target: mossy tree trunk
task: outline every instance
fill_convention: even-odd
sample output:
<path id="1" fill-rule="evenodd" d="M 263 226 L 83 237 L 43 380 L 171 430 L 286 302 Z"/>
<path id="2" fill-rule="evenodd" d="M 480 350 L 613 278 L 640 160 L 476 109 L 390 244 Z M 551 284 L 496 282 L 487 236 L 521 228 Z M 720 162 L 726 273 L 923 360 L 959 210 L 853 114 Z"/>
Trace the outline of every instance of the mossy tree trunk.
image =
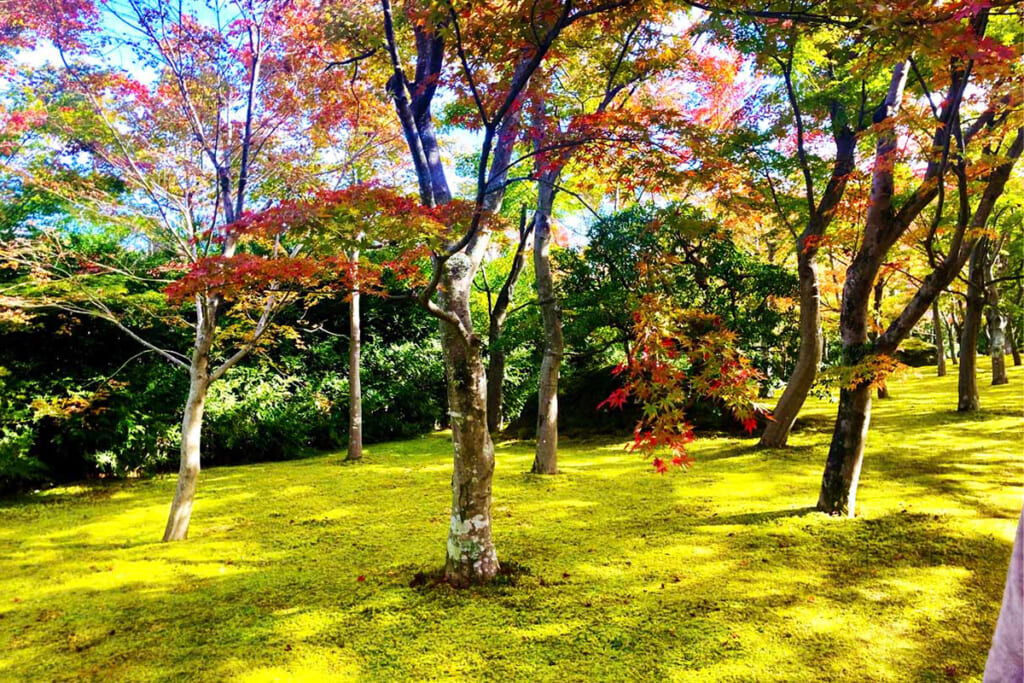
<path id="1" fill-rule="evenodd" d="M 452 483 L 452 505 L 444 573 L 446 581 L 457 588 L 489 581 L 498 571 L 499 565 L 491 533 L 491 485 L 494 468 L 494 451 L 487 424 L 487 399 L 486 376 L 479 338 L 467 339 L 448 323 L 441 322 L 454 452 Z M 470 294 L 473 270 L 468 256 L 458 254 L 446 261 L 440 298 L 443 309 L 457 315 L 467 329 L 471 329 Z"/>

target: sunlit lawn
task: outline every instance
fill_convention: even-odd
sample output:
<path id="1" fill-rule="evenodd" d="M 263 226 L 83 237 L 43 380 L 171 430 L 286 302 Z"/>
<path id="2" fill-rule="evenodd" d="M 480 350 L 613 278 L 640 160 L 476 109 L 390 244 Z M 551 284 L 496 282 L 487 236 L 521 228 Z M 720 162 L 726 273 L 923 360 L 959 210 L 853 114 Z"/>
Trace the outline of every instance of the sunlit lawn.
<path id="1" fill-rule="evenodd" d="M 983 389 L 983 413 L 965 418 L 955 413 L 955 376 L 935 380 L 931 370 L 893 384 L 891 401 L 876 402 L 856 520 L 829 519 L 808 509 L 815 503 L 834 407 L 817 401 L 808 409 L 789 450 L 760 451 L 752 440 L 706 439 L 694 445 L 695 468 L 662 476 L 615 441 L 568 441 L 562 447 L 559 477 L 525 475 L 533 455 L 528 444 L 500 443 L 494 494 L 495 535 L 500 558 L 522 565 L 516 584 L 458 593 L 436 585 L 409 586 L 418 571 L 433 572 L 441 564 L 449 511 L 450 446 L 445 435 L 370 447 L 364 463 L 344 467 L 338 454 L 280 463 L 206 470 L 188 542 L 168 545 L 159 542 L 175 478 L 67 487 L 0 502 L 0 680 L 108 679 L 268 679 L 687 680 L 978 680 L 996 617 L 1024 484 L 1024 371 L 1012 367 L 1010 386 Z"/>

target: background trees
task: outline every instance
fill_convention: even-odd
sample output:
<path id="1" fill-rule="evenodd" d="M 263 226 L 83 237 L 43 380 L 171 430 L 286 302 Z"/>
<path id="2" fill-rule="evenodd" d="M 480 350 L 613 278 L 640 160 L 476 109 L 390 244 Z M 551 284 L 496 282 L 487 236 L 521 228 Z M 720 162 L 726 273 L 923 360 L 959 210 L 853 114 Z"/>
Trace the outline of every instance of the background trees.
<path id="1" fill-rule="evenodd" d="M 818 506 L 827 513 L 852 513 L 871 402 L 915 334 L 939 359 L 957 327 L 964 409 L 975 408 L 976 348 L 990 353 L 994 381 L 1021 335 L 1019 179 L 1013 173 L 1022 146 L 1014 9 L 998 3 L 900 4 L 870 13 L 855 4 L 733 6 L 575 0 L 484 5 L 446 1 L 325 3 L 280 0 L 169 6 L 164 3 L 43 3 L 5 18 L 0 66 L 11 80 L 0 101 L 4 338 L 18 350 L 4 377 L 0 466 L 9 483 L 160 468 L 180 444 L 180 485 L 166 537 L 184 538 L 200 466 L 204 434 L 208 458 L 287 457 L 294 449 L 347 444 L 353 461 L 368 440 L 450 426 L 453 440 L 452 506 L 446 547 L 446 579 L 456 587 L 486 582 L 499 570 L 491 524 L 492 435 L 508 417 L 536 421 L 535 474 L 557 472 L 558 396 L 561 376 L 586 393 L 587 375 L 617 366 L 605 406 L 635 409 L 634 445 L 660 470 L 686 462 L 694 422 L 763 430 L 762 445 L 781 447 L 825 364 L 819 391 L 839 388 L 839 409 Z M 132 340 L 131 350 L 104 353 L 103 344 L 82 344 L 88 367 L 61 391 L 56 374 L 40 370 L 43 335 Z M 760 402 L 789 378 L 771 420 Z M 163 409 L 148 416 L 131 395 L 146 396 Z M 71 366 L 74 357 L 53 337 L 46 344 Z M 536 386 L 536 416 L 519 409 Z M 170 409 L 170 395 L 185 394 L 184 406 Z"/>

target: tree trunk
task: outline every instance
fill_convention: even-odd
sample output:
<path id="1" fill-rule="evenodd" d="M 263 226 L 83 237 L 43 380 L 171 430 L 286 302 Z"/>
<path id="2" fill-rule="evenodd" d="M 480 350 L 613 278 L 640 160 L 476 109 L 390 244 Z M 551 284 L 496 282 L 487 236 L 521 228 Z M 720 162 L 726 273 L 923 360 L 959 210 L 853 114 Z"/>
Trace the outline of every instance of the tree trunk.
<path id="1" fill-rule="evenodd" d="M 958 383 L 958 412 L 972 412 L 980 409 L 980 401 L 976 375 L 977 355 L 977 346 L 984 304 L 985 292 L 984 288 L 987 239 L 982 237 L 974 246 L 971 253 L 968 278 L 967 302 L 963 318 L 960 348 L 960 361 Z"/>
<path id="2" fill-rule="evenodd" d="M 986 316 L 989 338 L 989 349 L 991 361 L 993 386 L 1008 384 L 1008 379 L 1005 359 L 1006 351 L 1006 334 L 1005 319 L 1000 308 L 999 290 L 993 281 L 993 264 L 997 258 L 998 248 L 993 245 L 991 256 L 986 259 Z"/>
<path id="3" fill-rule="evenodd" d="M 475 335 L 468 339 L 449 322 L 441 322 L 454 450 L 452 484 L 453 496 L 445 568 L 445 580 L 456 588 L 488 582 L 498 571 L 499 565 L 491 534 L 491 491 L 494 466 L 494 450 L 486 422 L 487 402 L 485 372 L 479 340 Z M 470 293 L 474 270 L 471 259 L 463 253 L 457 253 L 445 265 L 440 294 L 442 308 L 459 319 L 466 330 L 471 330 Z"/>
<path id="4" fill-rule="evenodd" d="M 1006 348 L 1006 338 L 1004 330 L 1004 320 L 998 308 L 990 303 L 986 310 L 986 314 L 989 331 L 991 364 L 992 368 L 992 386 L 1007 384 L 1009 382 L 1007 372 L 1005 358 Z"/>
<path id="5" fill-rule="evenodd" d="M 839 328 L 842 345 L 842 364 L 847 367 L 854 367 L 861 363 L 868 352 L 868 318 L 871 295 L 883 258 L 898 235 L 894 230 L 892 200 L 894 193 L 894 181 L 890 159 L 897 149 L 897 138 L 893 131 L 882 131 L 877 138 L 869 201 L 861 246 L 848 268 L 842 293 Z M 870 383 L 860 382 L 852 388 L 841 389 L 838 411 L 817 505 L 818 509 L 829 514 L 854 516 L 857 488 L 870 418 L 871 388 Z M 909 69 L 909 62 L 904 62 L 895 68 L 886 99 L 875 120 L 879 121 L 895 116 L 900 107 Z"/>
<path id="6" fill-rule="evenodd" d="M 499 432 L 504 426 L 503 403 L 503 385 L 506 361 L 506 354 L 501 348 L 490 347 L 487 369 L 487 413 L 488 431 L 493 432 Z M 491 340 L 493 344 L 498 341 L 498 337 Z"/>
<path id="7" fill-rule="evenodd" d="M 957 341 L 957 337 L 954 330 L 953 323 L 947 319 L 945 326 L 947 336 L 949 352 L 949 359 L 953 365 L 958 365 L 959 361 L 959 354 Z"/>
<path id="8" fill-rule="evenodd" d="M 183 414 L 179 473 L 176 490 L 163 538 L 164 541 L 186 540 L 200 471 L 201 433 L 205 405 L 209 384 L 208 375 L 209 351 L 213 336 L 201 333 L 197 338 L 190 369 L 189 391 Z"/>
<path id="9" fill-rule="evenodd" d="M 871 385 L 862 385 L 853 389 L 842 389 L 834 432 L 827 459 L 817 506 L 819 510 L 834 515 L 847 515 L 853 518 L 856 508 L 856 495 L 870 420 L 871 400 Z"/>
<path id="10" fill-rule="evenodd" d="M 501 346 L 501 340 L 518 280 L 525 262 L 525 253 L 526 245 L 533 228 L 532 223 L 527 223 L 526 205 L 521 206 L 518 232 L 519 239 L 508 274 L 497 296 L 490 314 L 488 338 L 487 393 L 487 418 L 489 431 L 496 432 L 503 428 L 503 385 L 506 361 L 506 355 Z"/>
<path id="11" fill-rule="evenodd" d="M 798 256 L 798 269 L 800 292 L 800 344 L 796 366 L 760 439 L 760 445 L 766 447 L 782 447 L 786 445 L 792 427 L 815 380 L 823 354 L 823 339 L 820 317 L 820 296 L 817 267 L 814 254 L 805 249 L 800 249 Z"/>
<path id="12" fill-rule="evenodd" d="M 937 298 L 932 305 L 932 318 L 934 342 L 936 347 L 937 357 L 937 377 L 943 377 L 946 375 L 946 364 L 944 342 L 944 335 L 940 312 L 939 300 Z"/>
<path id="13" fill-rule="evenodd" d="M 1016 340 L 1016 327 L 1008 320 L 1007 326 L 1006 338 L 1011 352 L 1014 366 L 1017 367 L 1021 365 L 1021 357 Z"/>
<path id="14" fill-rule="evenodd" d="M 816 508 L 831 515 L 854 515 L 857 489 L 870 418 L 872 387 L 867 383 L 861 383 L 857 387 L 841 389 L 837 416 Z M 840 332 L 842 344 L 842 364 L 852 368 L 862 362 L 868 349 L 868 305 L 872 284 L 880 263 L 876 255 L 862 252 L 849 267 L 843 291 L 840 321 Z"/>
<path id="15" fill-rule="evenodd" d="M 556 298 L 550 260 L 551 230 L 551 215 L 555 191 L 554 184 L 557 174 L 550 173 L 543 175 L 538 185 L 538 204 L 534 225 L 534 257 L 536 285 L 542 316 L 544 332 L 544 347 L 539 379 L 538 399 L 537 437 L 535 457 L 531 471 L 536 474 L 557 474 L 558 426 L 558 386 L 561 361 L 564 349 L 560 306 Z"/>
<path id="16" fill-rule="evenodd" d="M 349 435 L 346 461 L 353 461 L 361 459 L 363 447 L 362 430 L 362 412 L 360 366 L 361 343 L 360 294 L 358 284 L 354 281 L 352 289 L 350 303 L 349 381 Z M 353 262 L 357 262 L 360 254 L 356 250 L 353 254 Z"/>
<path id="17" fill-rule="evenodd" d="M 879 278 L 876 282 L 874 288 L 874 316 L 873 323 L 876 329 L 881 327 L 882 319 L 882 304 L 885 282 L 884 278 Z M 877 398 L 881 401 L 890 397 L 886 381 L 882 380 L 877 387 Z M 872 338 L 877 338 L 877 333 L 873 333 Z"/>

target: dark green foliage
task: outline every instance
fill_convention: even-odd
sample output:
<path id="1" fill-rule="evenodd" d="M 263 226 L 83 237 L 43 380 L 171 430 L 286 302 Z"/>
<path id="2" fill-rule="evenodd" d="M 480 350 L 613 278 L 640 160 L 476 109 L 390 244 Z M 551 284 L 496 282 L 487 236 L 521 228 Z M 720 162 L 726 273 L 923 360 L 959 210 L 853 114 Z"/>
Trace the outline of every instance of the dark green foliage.
<path id="1" fill-rule="evenodd" d="M 51 310 L 37 315 L 31 323 L 2 330 L 4 369 L 0 371 L 0 490 L 44 485 L 97 476 L 127 476 L 174 469 L 179 454 L 181 410 L 187 390 L 187 374 L 147 351 L 108 322 Z M 305 335 L 295 342 L 280 344 L 272 355 L 254 356 L 213 385 L 207 404 L 202 446 L 204 466 L 293 458 L 315 449 L 338 448 L 346 444 L 348 416 L 347 337 Z M 411 436 L 433 430 L 446 416 L 443 366 L 436 336 L 437 324 L 407 301 L 368 300 L 364 316 L 365 333 L 363 362 L 364 436 L 367 443 Z M 323 302 L 314 313 L 326 329 L 347 329 L 346 305 L 340 300 Z M 146 329 L 147 338 L 159 344 L 185 349 L 175 329 Z M 144 316 L 128 316 L 136 329 L 145 329 Z M 140 292 L 150 298 L 159 292 Z"/>
<path id="2" fill-rule="evenodd" d="M 640 205 L 593 224 L 589 234 L 589 244 L 583 249 L 559 252 L 555 262 L 561 272 L 566 324 L 565 333 L 572 360 L 590 365 L 605 364 L 620 356 L 632 335 L 631 311 L 638 298 L 652 286 L 639 275 L 642 264 L 661 263 L 657 284 L 683 308 L 692 308 L 720 315 L 726 327 L 736 333 L 738 346 L 752 361 L 755 366 L 771 378 L 784 378 L 796 353 L 797 318 L 792 306 L 783 303 L 797 296 L 797 279 L 787 269 L 763 262 L 740 247 L 730 234 L 699 210 L 678 203 L 664 208 Z"/>

